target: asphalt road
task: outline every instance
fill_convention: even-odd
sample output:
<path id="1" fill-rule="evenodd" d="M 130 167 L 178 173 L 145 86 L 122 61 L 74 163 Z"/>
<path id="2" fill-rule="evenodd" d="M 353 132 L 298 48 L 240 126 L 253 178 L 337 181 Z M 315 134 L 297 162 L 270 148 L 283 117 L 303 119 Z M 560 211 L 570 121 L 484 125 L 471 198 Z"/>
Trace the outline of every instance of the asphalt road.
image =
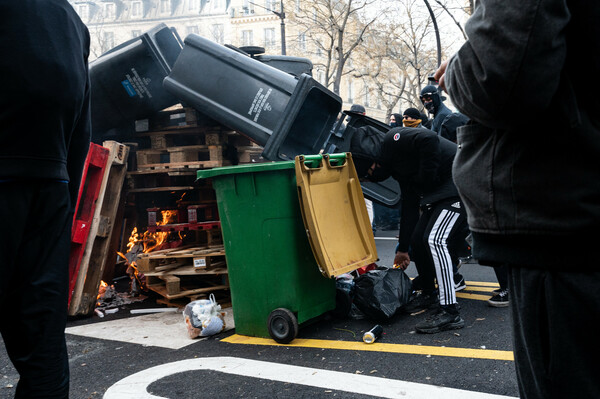
<path id="1" fill-rule="evenodd" d="M 445 398 L 492 397 L 491 395 L 518 396 L 514 367 L 508 308 L 491 308 L 485 302 L 496 282 L 493 269 L 475 264 L 462 266 L 461 272 L 467 281 L 467 289 L 458 294 L 461 313 L 466 323 L 465 328 L 431 335 L 417 334 L 413 326 L 427 315 L 399 315 L 383 325 L 384 334 L 374 345 L 363 344 L 360 337 L 376 323 L 367 319 L 342 319 L 324 318 L 301 328 L 297 339 L 289 345 L 278 345 L 270 339 L 252 339 L 237 335 L 231 330 L 206 339 L 194 340 L 184 337 L 183 347 L 169 348 L 168 343 L 181 335 L 183 321 L 177 321 L 159 337 L 166 345 L 143 342 L 152 332 L 144 325 L 127 329 L 135 337 L 127 342 L 119 339 L 109 323 L 133 322 L 154 316 L 133 316 L 129 314 L 129 307 L 157 307 L 151 300 L 122 309 L 101 319 L 97 317 L 69 321 L 68 327 L 85 329 L 106 326 L 103 338 L 67 334 L 71 373 L 71 398 L 101 398 L 108 391 L 107 398 L 212 398 L 237 397 L 309 398 L 320 397 L 359 398 L 382 397 L 427 398 L 441 396 Z M 8 359 L 4 347 L 0 344 L 0 398 L 13 398 L 18 376 Z M 377 232 L 376 242 L 381 266 L 392 265 L 395 231 Z M 407 271 L 412 278 L 416 273 L 412 264 Z"/>

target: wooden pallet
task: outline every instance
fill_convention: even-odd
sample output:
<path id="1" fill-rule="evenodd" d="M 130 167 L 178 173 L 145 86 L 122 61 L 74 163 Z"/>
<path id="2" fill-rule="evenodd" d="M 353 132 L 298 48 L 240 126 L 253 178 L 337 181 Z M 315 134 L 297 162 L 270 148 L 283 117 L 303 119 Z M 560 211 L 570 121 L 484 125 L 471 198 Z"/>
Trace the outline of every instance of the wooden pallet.
<path id="1" fill-rule="evenodd" d="M 170 147 L 162 149 L 150 149 L 138 150 L 136 154 L 137 158 L 137 163 L 138 169 L 142 168 L 149 164 L 175 163 L 218 161 L 222 163 L 223 159 L 223 147 L 215 145 L 189 145 L 191 146 Z"/>
<path id="2" fill-rule="evenodd" d="M 183 171 L 195 171 L 199 169 L 206 169 L 225 166 L 230 165 L 230 162 L 224 161 L 208 160 L 210 161 L 205 161 L 166 163 L 147 164 L 143 165 L 138 165 L 138 171 L 151 171 L 174 172 L 180 173 Z"/>
<path id="3" fill-rule="evenodd" d="M 180 298 L 186 298 L 191 299 L 200 295 L 204 295 L 220 290 L 229 290 L 224 248 L 220 246 L 211 248 L 201 247 L 194 247 L 169 249 L 141 255 L 136 261 L 138 271 L 144 274 L 148 288 L 169 300 Z"/>
<path id="4" fill-rule="evenodd" d="M 68 311 L 69 316 L 88 315 L 93 313 L 97 299 L 97 295 L 107 258 L 114 255 L 110 250 L 115 220 L 119 208 L 122 189 L 127 167 L 128 147 L 115 141 L 105 141 L 102 146 L 109 149 L 109 155 L 99 194 L 97 198 L 94 216 L 72 295 Z"/>
<path id="5" fill-rule="evenodd" d="M 198 273 L 205 272 L 210 269 L 223 267 L 225 263 L 224 258 L 225 254 L 223 245 L 217 246 L 195 247 L 187 247 L 162 250 L 139 255 L 136 261 L 138 271 L 145 274 L 149 273 L 169 271 L 184 266 L 190 266 L 195 269 L 186 270 L 186 274 L 193 270 Z"/>
<path id="6" fill-rule="evenodd" d="M 269 162 L 262 157 L 263 148 L 259 146 L 238 146 L 237 148 L 238 156 L 238 160 L 239 164 Z"/>
<path id="7" fill-rule="evenodd" d="M 189 107 L 183 107 L 179 104 L 157 113 L 150 118 L 136 121 L 135 123 L 136 133 L 141 133 L 150 131 L 174 129 L 186 127 L 207 126 L 214 126 L 219 127 L 219 123 L 205 115 L 198 112 L 194 109 Z"/>

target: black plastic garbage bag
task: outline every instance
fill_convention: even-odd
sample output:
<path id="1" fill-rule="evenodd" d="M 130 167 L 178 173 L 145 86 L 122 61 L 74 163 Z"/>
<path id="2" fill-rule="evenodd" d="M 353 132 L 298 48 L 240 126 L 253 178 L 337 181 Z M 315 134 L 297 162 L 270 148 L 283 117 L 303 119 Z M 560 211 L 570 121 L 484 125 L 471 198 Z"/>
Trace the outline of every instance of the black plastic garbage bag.
<path id="1" fill-rule="evenodd" d="M 355 279 L 354 294 L 353 302 L 366 316 L 376 320 L 382 320 L 391 318 L 404 305 L 408 302 L 411 292 L 411 280 L 402 269 L 384 268 L 380 267 L 364 274 Z"/>

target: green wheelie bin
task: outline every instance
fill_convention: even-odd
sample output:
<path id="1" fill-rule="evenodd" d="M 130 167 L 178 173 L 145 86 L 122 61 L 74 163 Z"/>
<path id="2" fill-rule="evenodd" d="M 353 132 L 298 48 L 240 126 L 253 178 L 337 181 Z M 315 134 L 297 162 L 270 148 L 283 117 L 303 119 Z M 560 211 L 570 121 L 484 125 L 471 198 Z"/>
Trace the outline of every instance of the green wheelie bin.
<path id="1" fill-rule="evenodd" d="M 299 206 L 294 166 L 294 161 L 284 161 L 200 170 L 196 173 L 199 179 L 210 178 L 216 192 L 227 263 L 236 330 L 239 334 L 266 338 L 271 337 L 281 343 L 288 343 L 296 337 L 300 324 L 319 316 L 335 308 L 335 281 L 324 277 L 320 272 L 306 235 Z"/>

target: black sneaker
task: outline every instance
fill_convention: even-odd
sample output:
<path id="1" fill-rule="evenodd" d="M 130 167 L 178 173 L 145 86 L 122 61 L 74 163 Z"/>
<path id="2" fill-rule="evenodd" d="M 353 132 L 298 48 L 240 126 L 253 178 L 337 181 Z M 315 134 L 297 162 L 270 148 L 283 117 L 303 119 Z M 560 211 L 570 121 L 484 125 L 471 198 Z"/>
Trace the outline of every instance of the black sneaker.
<path id="1" fill-rule="evenodd" d="M 403 307 L 404 313 L 412 313 L 416 312 L 433 307 L 438 305 L 439 302 L 436 290 L 430 293 L 426 293 L 422 291 L 417 291 L 411 295 L 409 302 Z"/>
<path id="2" fill-rule="evenodd" d="M 431 334 L 443 331 L 463 328 L 465 323 L 458 313 L 456 314 L 451 314 L 440 307 L 438 311 L 419 324 L 415 326 L 417 332 Z"/>
<path id="3" fill-rule="evenodd" d="M 509 304 L 508 293 L 508 289 L 504 289 L 506 290 L 500 290 L 497 295 L 496 295 L 492 297 L 487 301 L 490 306 L 495 307 L 507 307 Z"/>
<path id="4" fill-rule="evenodd" d="M 466 288 L 466 284 L 464 278 L 461 274 L 457 273 L 455 274 L 454 275 L 454 287 L 456 292 L 463 290 Z"/>

